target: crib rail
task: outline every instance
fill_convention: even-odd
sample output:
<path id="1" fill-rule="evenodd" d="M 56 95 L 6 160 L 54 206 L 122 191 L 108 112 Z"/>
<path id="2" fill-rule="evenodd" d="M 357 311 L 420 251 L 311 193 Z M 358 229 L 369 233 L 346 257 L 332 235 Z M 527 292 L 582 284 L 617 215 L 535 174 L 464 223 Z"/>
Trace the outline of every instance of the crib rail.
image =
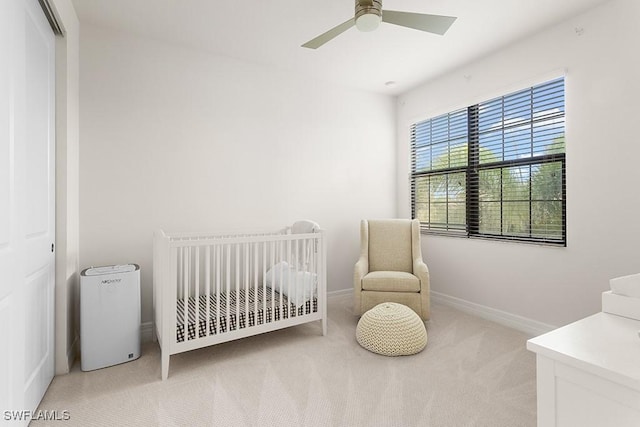
<path id="1" fill-rule="evenodd" d="M 164 379 L 168 373 L 168 355 L 311 321 L 322 320 L 323 333 L 326 333 L 326 253 L 323 231 L 294 235 L 289 227 L 275 232 L 263 232 L 250 234 L 176 233 L 171 234 L 157 231 L 154 236 L 154 296 L 155 330 L 162 349 Z"/>

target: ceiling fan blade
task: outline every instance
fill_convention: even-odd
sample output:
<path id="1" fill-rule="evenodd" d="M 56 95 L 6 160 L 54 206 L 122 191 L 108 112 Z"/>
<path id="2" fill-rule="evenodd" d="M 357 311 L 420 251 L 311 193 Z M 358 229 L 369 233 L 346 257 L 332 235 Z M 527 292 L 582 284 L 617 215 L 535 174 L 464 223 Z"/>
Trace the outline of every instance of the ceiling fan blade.
<path id="1" fill-rule="evenodd" d="M 448 16 L 423 14 L 388 10 L 382 10 L 382 21 L 385 22 L 401 26 L 441 35 L 445 34 L 449 28 L 457 18 Z"/>
<path id="2" fill-rule="evenodd" d="M 316 49 L 344 32 L 355 25 L 355 20 L 356 19 L 352 18 L 347 21 L 335 27 L 315 38 L 302 45 L 304 47 L 312 49 Z"/>

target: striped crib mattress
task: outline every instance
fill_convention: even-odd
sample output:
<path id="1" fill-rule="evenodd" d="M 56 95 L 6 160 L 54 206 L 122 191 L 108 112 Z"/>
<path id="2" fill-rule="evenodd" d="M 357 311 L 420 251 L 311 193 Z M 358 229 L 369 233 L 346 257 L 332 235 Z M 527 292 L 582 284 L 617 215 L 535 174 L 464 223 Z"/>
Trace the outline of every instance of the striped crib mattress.
<path id="1" fill-rule="evenodd" d="M 272 322 L 291 317 L 317 312 L 317 298 L 296 307 L 293 303 L 289 303 L 287 297 L 268 287 L 264 289 L 260 286 L 258 289 L 250 288 L 247 296 L 245 289 L 220 294 L 220 312 L 218 316 L 218 294 L 202 295 L 198 298 L 199 305 L 198 338 L 218 334 Z M 176 342 L 183 342 L 185 338 L 185 298 L 177 299 L 177 317 Z M 189 297 L 188 302 L 187 339 L 191 340 L 196 338 L 196 322 L 195 297 Z M 210 311 L 208 333 L 207 332 L 207 300 L 209 300 Z M 229 308 L 227 317 L 227 304 Z"/>

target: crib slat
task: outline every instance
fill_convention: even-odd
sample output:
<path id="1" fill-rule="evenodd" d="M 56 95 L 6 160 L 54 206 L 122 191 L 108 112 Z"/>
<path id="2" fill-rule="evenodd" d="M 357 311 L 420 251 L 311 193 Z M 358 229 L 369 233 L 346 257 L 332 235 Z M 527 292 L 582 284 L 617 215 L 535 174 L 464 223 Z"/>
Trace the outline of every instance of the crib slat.
<path id="1" fill-rule="evenodd" d="M 312 250 L 313 246 L 314 239 L 308 239 L 306 243 L 307 243 L 307 251 L 305 252 L 307 259 L 306 270 L 312 272 L 312 280 L 314 280 L 315 285 L 310 290 L 310 302 L 308 310 L 306 310 L 307 313 L 311 313 L 313 309 L 313 299 L 314 295 L 313 290 L 315 286 L 317 289 L 318 279 L 317 275 L 314 275 L 313 269 L 313 265 L 314 255 Z"/>
<path id="2" fill-rule="evenodd" d="M 200 246 L 195 247 L 194 272 L 195 298 L 195 339 L 199 338 L 199 331 L 200 307 L 200 302 L 199 298 L 200 294 L 200 285 L 199 278 L 200 272 L 199 268 Z"/>
<path id="3" fill-rule="evenodd" d="M 264 316 L 263 320 L 266 324 L 267 318 L 266 320 L 267 310 L 266 305 L 267 295 L 266 286 L 266 282 L 267 248 L 267 242 L 263 240 L 262 244 L 263 254 L 262 276 L 263 294 L 262 302 L 263 304 L 263 312 Z"/>
<path id="4" fill-rule="evenodd" d="M 303 271 L 308 271 L 308 264 L 307 243 L 308 239 L 302 239 L 302 261 Z M 303 314 L 307 314 L 306 307 L 306 286 L 304 286 L 302 294 L 302 301 L 304 302 L 303 307 Z M 312 304 L 312 296 L 311 294 L 309 300 Z M 312 286 L 310 290 L 312 293 Z"/>
<path id="5" fill-rule="evenodd" d="M 226 296 L 227 300 L 225 306 L 226 304 L 226 331 L 229 331 L 231 326 L 230 319 L 230 306 L 231 300 L 230 296 L 231 286 L 231 275 L 230 277 L 231 268 L 230 264 L 231 258 L 231 244 L 228 243 L 226 253 L 226 261 L 225 259 L 226 267 Z"/>
<path id="6" fill-rule="evenodd" d="M 259 285 L 258 278 L 258 244 L 257 241 L 254 245 L 254 250 L 253 261 L 254 259 L 253 269 L 254 299 L 254 325 L 258 325 L 258 289 Z"/>
<path id="7" fill-rule="evenodd" d="M 297 267 L 295 266 L 296 262 L 294 254 L 292 254 L 293 248 L 292 240 L 288 240 L 286 244 L 287 250 L 287 255 L 289 267 L 287 273 L 288 276 L 287 281 L 287 294 L 288 296 L 287 301 L 288 317 L 292 317 L 291 301 L 292 296 L 293 298 L 292 289 L 292 285 L 293 273 Z M 295 287 L 294 290 L 295 293 Z"/>
<path id="8" fill-rule="evenodd" d="M 320 297 L 321 285 L 321 281 L 325 279 L 321 275 L 320 266 L 322 252 L 319 251 L 320 247 L 319 248 L 320 244 L 326 244 L 320 239 L 322 235 L 317 235 L 319 236 L 311 241 L 312 247 L 310 251 L 312 258 L 312 264 L 311 269 L 315 276 L 317 281 L 318 291 L 318 296 Z M 325 290 L 323 290 L 322 297 L 318 299 L 319 303 L 325 304 L 321 300 L 320 302 L 321 298 L 324 302 L 324 294 Z M 313 305 L 310 306 L 310 311 L 313 312 Z"/>
<path id="9" fill-rule="evenodd" d="M 182 265 L 182 254 L 183 248 L 176 248 L 177 254 L 177 276 L 176 295 L 176 299 L 179 299 L 183 297 L 182 292 L 182 269 L 181 271 Z"/>
<path id="10" fill-rule="evenodd" d="M 271 280 L 271 315 L 272 313 L 271 321 L 275 321 L 275 301 L 276 271 L 275 264 L 276 246 L 276 242 L 272 240 L 271 245 L 271 249 L 270 253 L 271 257 L 271 273 L 272 271 Z"/>
<path id="11" fill-rule="evenodd" d="M 183 248 L 176 248 L 176 271 L 177 275 L 176 280 L 176 287 L 175 291 L 176 295 L 176 302 L 183 297 L 182 292 L 183 287 L 182 280 L 182 254 Z M 179 323 L 177 318 L 176 324 Z M 185 314 L 186 316 L 186 311 Z"/>
<path id="12" fill-rule="evenodd" d="M 239 329 L 240 313 L 240 244 L 236 244 L 235 259 L 235 266 L 236 298 L 236 330 Z"/>
<path id="13" fill-rule="evenodd" d="M 184 322 L 184 340 L 187 341 L 188 339 L 188 331 L 189 297 L 189 254 L 191 247 L 187 247 L 183 254 L 183 266 L 182 268 L 184 276 L 183 285 L 183 294 L 185 311 Z"/>
<path id="14" fill-rule="evenodd" d="M 250 275 L 249 269 L 250 265 L 249 250 L 249 243 L 243 243 L 244 249 L 244 263 L 243 261 L 244 269 L 244 281 L 245 303 L 245 323 L 246 321 L 245 327 L 249 327 L 249 285 Z"/>
<path id="15" fill-rule="evenodd" d="M 221 325 L 220 326 L 220 322 L 222 315 L 220 308 L 221 278 L 221 256 L 222 246 L 218 245 L 214 247 L 215 253 L 215 261 L 216 281 L 215 285 L 216 289 L 216 315 L 215 319 L 216 325 L 216 333 L 219 334 Z"/>
<path id="16" fill-rule="evenodd" d="M 205 256 L 206 260 L 205 269 L 206 293 L 206 314 L 205 327 L 206 329 L 205 336 L 208 336 L 210 332 L 210 311 L 211 281 L 211 247 L 209 244 L 205 249 Z"/>
<path id="17" fill-rule="evenodd" d="M 283 319 L 284 317 L 283 296 L 284 286 L 283 280 L 284 282 L 284 265 L 280 263 L 280 272 L 279 295 L 279 306 L 281 311 L 280 315 L 280 319 Z M 283 261 L 283 241 L 280 241 L 278 245 L 279 249 L 279 259 Z"/>

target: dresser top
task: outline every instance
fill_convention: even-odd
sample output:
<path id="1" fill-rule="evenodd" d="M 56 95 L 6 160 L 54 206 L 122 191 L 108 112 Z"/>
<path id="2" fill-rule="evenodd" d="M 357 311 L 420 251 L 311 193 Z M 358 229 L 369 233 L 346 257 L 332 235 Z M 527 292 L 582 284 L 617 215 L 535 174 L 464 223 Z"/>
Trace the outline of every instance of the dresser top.
<path id="1" fill-rule="evenodd" d="M 531 339 L 527 343 L 527 349 L 543 356 L 589 372 L 640 391 L 640 338 L 638 334 L 640 327 L 640 321 L 606 313 L 598 313 L 591 316 Z"/>

